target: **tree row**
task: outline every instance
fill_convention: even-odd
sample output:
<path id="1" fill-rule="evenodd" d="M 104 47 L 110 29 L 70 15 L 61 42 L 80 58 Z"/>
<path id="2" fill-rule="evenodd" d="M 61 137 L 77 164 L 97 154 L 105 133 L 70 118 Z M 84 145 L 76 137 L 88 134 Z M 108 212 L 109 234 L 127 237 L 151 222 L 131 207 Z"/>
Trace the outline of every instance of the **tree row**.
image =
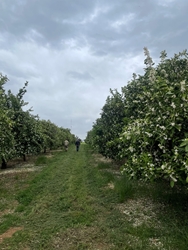
<path id="1" fill-rule="evenodd" d="M 139 178 L 145 180 L 155 180 L 159 178 L 164 178 L 170 181 L 172 188 L 177 181 L 183 184 L 188 183 L 188 54 L 186 50 L 169 59 L 165 51 L 161 51 L 160 61 L 156 67 L 146 47 L 145 50 L 145 66 L 143 75 L 139 75 L 133 74 L 133 78 L 122 88 L 120 93 L 116 90 L 111 90 L 111 95 L 107 97 L 105 105 L 103 106 L 101 114 L 94 124 L 92 130 L 88 132 L 86 140 L 89 143 L 102 154 L 105 156 L 122 162 L 122 172 L 132 178 Z"/>
<path id="2" fill-rule="evenodd" d="M 20 89 L 16 95 L 12 94 L 11 90 L 6 91 L 4 87 L 9 78 L 0 74 L 0 156 L 1 168 L 6 168 L 8 161 L 14 158 L 21 157 L 25 160 L 27 155 L 36 154 L 42 152 L 46 152 L 49 148 L 50 150 L 55 149 L 62 147 L 64 140 L 67 139 L 71 142 L 75 141 L 75 136 L 71 134 L 70 129 L 59 127 L 53 123 L 49 120 L 40 120 L 38 116 L 32 114 L 32 109 L 25 110 L 24 106 L 25 107 L 28 103 L 24 101 L 23 97 L 26 92 L 27 82 L 25 83 L 24 87 Z"/>

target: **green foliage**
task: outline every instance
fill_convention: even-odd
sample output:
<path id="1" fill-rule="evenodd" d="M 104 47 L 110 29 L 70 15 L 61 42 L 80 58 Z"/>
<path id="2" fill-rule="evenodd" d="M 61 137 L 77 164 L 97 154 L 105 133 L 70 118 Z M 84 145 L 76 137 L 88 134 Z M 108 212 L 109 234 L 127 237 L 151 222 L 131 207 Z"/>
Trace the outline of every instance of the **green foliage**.
<path id="1" fill-rule="evenodd" d="M 169 180 L 172 188 L 177 181 L 185 185 L 188 181 L 188 145 L 187 141 L 188 131 L 188 58 L 187 50 L 175 55 L 172 59 L 167 59 L 165 51 L 161 52 L 161 62 L 155 67 L 148 50 L 144 48 L 146 57 L 145 62 L 146 66 L 144 76 L 133 74 L 133 78 L 126 86 L 122 88 L 122 94 L 116 94 L 110 99 L 108 98 L 102 112 L 101 116 L 94 125 L 92 131 L 88 132 L 88 142 L 93 145 L 104 155 L 114 159 L 121 159 L 125 162 L 123 172 L 133 178 L 141 178 L 145 180 L 152 180 L 160 178 L 164 178 Z M 121 104 L 119 107 L 117 96 L 120 97 Z"/>
<path id="2" fill-rule="evenodd" d="M 23 157 L 24 160 L 26 160 L 26 155 L 32 154 L 36 154 L 40 153 L 42 149 L 45 151 L 48 149 L 56 149 L 62 146 L 65 139 L 69 139 L 69 142 L 73 142 L 75 138 L 71 133 L 69 129 L 65 129 L 54 124 L 51 121 L 39 120 L 39 117 L 31 114 L 31 109 L 25 111 L 24 107 L 28 104 L 23 98 L 27 90 L 26 89 L 28 82 L 25 83 L 23 89 L 22 87 L 15 96 L 9 89 L 6 94 L 4 89 L 4 85 L 8 81 L 7 77 L 0 74 L 0 160 L 2 163 L 2 168 L 6 168 L 7 161 L 15 157 Z"/>
<path id="3" fill-rule="evenodd" d="M 186 125 L 188 121 L 188 87 L 187 82 L 188 78 L 187 57 L 187 53 L 183 52 L 169 60 L 163 58 L 160 64 L 156 68 L 150 67 L 145 68 L 145 75 L 134 79 L 124 90 L 126 94 L 126 102 L 127 114 L 132 113 L 128 124 L 123 128 L 123 132 L 120 140 L 121 148 L 119 152 L 121 157 L 125 157 L 127 161 L 124 167 L 123 171 L 133 177 L 139 177 L 147 180 L 151 180 L 162 177 L 168 179 L 172 188 L 175 182 L 179 181 L 185 184 L 188 175 L 187 160 L 186 154 L 180 148 L 180 141 L 184 139 L 188 131 L 188 127 Z M 129 91 L 132 85 L 138 87 L 138 91 L 132 95 Z"/>
<path id="4" fill-rule="evenodd" d="M 102 109 L 101 118 L 97 119 L 95 125 L 94 123 L 92 131 L 87 134 L 86 142 L 92 145 L 92 146 L 98 150 L 98 152 L 107 157 L 114 158 L 118 157 L 117 156 L 117 144 L 113 142 L 115 142 L 116 138 L 118 138 L 120 133 L 122 130 L 124 114 L 124 105 L 123 101 L 122 96 L 117 90 L 110 90 L 111 96 L 108 96 L 105 104 L 103 108 Z"/>
<path id="5" fill-rule="evenodd" d="M 12 131 L 13 121 L 10 119 L 9 114 L 9 110 L 7 109 L 5 109 L 6 98 L 5 91 L 3 87 L 4 84 L 8 81 L 7 77 L 5 77 L 0 74 L 0 160 L 2 159 L 5 163 L 9 157 L 13 154 L 14 150 L 14 142 L 15 144 L 13 133 L 12 135 Z"/>
<path id="6" fill-rule="evenodd" d="M 17 95 L 15 95 L 9 90 L 6 96 L 5 108 L 9 111 L 9 116 L 13 124 L 12 127 L 12 134 L 14 138 L 15 143 L 14 144 L 14 154 L 12 154 L 12 157 L 24 157 L 25 159 L 25 155 L 30 154 L 34 154 L 40 152 L 41 148 L 41 144 L 42 138 L 39 127 L 38 121 L 38 117 L 36 116 L 31 115 L 31 110 L 24 111 L 23 108 L 28 103 L 24 102 L 23 97 L 26 92 L 26 87 L 28 83 L 26 82 L 23 88 L 19 90 L 19 91 Z"/>
<path id="7" fill-rule="evenodd" d="M 45 153 L 47 149 L 53 150 L 51 149 L 57 149 L 63 146 L 66 139 L 71 143 L 72 143 L 76 140 L 75 139 L 74 135 L 72 135 L 70 129 L 59 127 L 53 123 L 49 120 L 41 120 L 40 122 L 41 130 L 43 137 L 43 141 L 42 145 Z"/>

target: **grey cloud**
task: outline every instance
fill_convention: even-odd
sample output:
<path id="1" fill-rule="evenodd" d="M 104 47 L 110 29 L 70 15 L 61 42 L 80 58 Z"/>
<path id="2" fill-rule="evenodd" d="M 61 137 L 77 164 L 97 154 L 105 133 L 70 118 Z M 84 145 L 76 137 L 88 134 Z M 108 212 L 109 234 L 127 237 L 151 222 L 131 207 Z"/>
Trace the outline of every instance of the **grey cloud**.
<path id="1" fill-rule="evenodd" d="M 148 47 L 154 60 L 158 58 L 162 50 L 166 50 L 169 57 L 187 48 L 188 32 L 187 20 L 188 4 L 187 0 L 155 0 L 147 0 L 143 1 L 133 0 L 87 0 L 39 0 L 2 0 L 0 4 L 0 72 L 7 75 L 10 80 L 5 88 L 13 90 L 15 94 L 27 79 L 29 83 L 25 99 L 34 110 L 41 118 L 50 120 L 60 126 L 69 127 L 72 120 L 72 131 L 81 137 L 85 136 L 87 131 L 91 128 L 92 124 L 99 115 L 101 109 L 104 104 L 110 88 L 119 90 L 131 79 L 132 73 L 143 74 L 144 60 L 143 47 Z"/>
<path id="2" fill-rule="evenodd" d="M 30 1 L 24 1 L 22 5 L 20 5 L 19 1 L 13 2 L 9 0 L 5 2 L 0 3 L 0 8 L 2 14 L 0 22 L 1 26 L 1 30 L 5 32 L 9 32 L 17 36 L 26 34 L 30 30 L 35 30 L 53 44 L 57 44 L 59 39 L 69 36 L 70 37 L 78 35 L 78 29 L 70 22 L 62 22 L 65 20 L 76 20 L 77 22 L 81 21 L 88 12 L 92 11 L 95 1 L 86 1 L 80 0 L 76 2 L 74 1 L 57 1 L 55 2 L 50 0 Z"/>
<path id="3" fill-rule="evenodd" d="M 70 71 L 66 74 L 68 74 L 68 76 L 70 76 L 75 79 L 80 80 L 85 80 L 83 81 L 92 80 L 94 79 L 91 75 L 90 73 L 86 72 L 80 72 L 82 73 L 75 71 Z"/>
<path id="4" fill-rule="evenodd" d="M 111 53 L 118 56 L 122 55 L 122 57 L 125 52 L 129 51 L 137 53 L 145 46 L 148 46 L 150 48 L 158 46 L 159 47 L 158 52 L 167 48 L 169 40 L 163 42 L 163 44 L 154 44 L 153 41 L 156 37 L 157 33 L 159 38 L 167 33 L 176 29 L 182 29 L 182 27 L 185 27 L 186 13 L 185 8 L 187 11 L 188 5 L 184 0 L 184 4 L 180 3 L 179 5 L 178 0 L 168 8 L 157 5 L 152 1 L 145 1 L 138 4 L 138 1 L 134 2 L 124 2 L 121 6 L 120 1 L 118 1 L 109 12 L 99 17 L 99 20 L 87 27 L 88 36 L 93 50 L 98 54 L 102 53 L 103 55 L 106 54 Z M 134 14 L 134 18 L 128 22 L 128 27 L 122 24 L 119 29 L 116 28 L 112 25 L 117 22 L 130 13 Z M 176 46 L 176 42 L 174 40 L 174 47 Z M 147 33 L 147 36 L 143 35 Z M 180 14 L 180 9 L 182 11 Z M 178 12 L 175 10 L 178 9 Z M 170 42 L 173 43 L 173 40 Z"/>
<path id="5" fill-rule="evenodd" d="M 136 1 L 86 1 L 82 0 L 76 1 L 59 1 L 55 4 L 51 0 L 45 1 L 24 1 L 22 5 L 10 2 L 1 3 L 1 8 L 5 10 L 11 9 L 5 14 L 1 18 L 1 23 L 7 23 L 1 28 L 15 35 L 19 35 L 24 39 L 23 35 L 25 35 L 27 40 L 29 36 L 41 43 L 49 42 L 54 47 L 60 46 L 60 42 L 69 40 L 72 38 L 78 40 L 78 46 L 84 46 L 84 41 L 83 36 L 87 40 L 94 54 L 103 56 L 110 53 L 114 55 L 120 56 L 129 51 L 137 53 L 143 46 L 154 47 L 153 38 L 157 32 L 161 38 L 167 32 L 173 31 L 175 23 L 176 29 L 183 27 L 186 18 L 188 5 L 185 1 L 173 1 L 171 5 L 165 6 L 150 0 L 140 2 Z M 102 10 L 94 17 L 89 21 L 84 23 L 83 20 L 89 20 L 89 17 L 94 13 L 97 8 Z M 160 51 L 166 48 L 166 41 L 163 41 L 163 45 L 159 42 Z M 132 14 L 133 18 L 126 23 L 125 19 Z M 142 43 L 138 42 L 140 36 Z M 150 36 L 143 36 L 147 33 Z"/>

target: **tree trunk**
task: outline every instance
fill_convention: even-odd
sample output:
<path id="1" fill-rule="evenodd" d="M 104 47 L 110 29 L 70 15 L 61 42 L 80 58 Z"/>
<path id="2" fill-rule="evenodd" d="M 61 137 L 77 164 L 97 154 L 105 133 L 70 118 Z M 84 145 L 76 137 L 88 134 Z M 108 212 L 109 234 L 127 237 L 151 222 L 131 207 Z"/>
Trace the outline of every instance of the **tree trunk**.
<path id="1" fill-rule="evenodd" d="M 26 156 L 27 155 L 23 154 L 23 161 L 26 161 Z"/>
<path id="2" fill-rule="evenodd" d="M 7 164 L 4 158 L 2 158 L 2 162 L 1 169 L 6 169 L 7 168 Z"/>

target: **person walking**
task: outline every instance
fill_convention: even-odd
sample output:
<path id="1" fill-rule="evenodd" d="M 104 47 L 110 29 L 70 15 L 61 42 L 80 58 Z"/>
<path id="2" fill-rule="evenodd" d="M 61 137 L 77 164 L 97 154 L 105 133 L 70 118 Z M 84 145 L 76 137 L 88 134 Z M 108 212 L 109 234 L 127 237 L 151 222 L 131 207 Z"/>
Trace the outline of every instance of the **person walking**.
<path id="1" fill-rule="evenodd" d="M 66 140 L 64 142 L 65 151 L 68 151 L 68 148 L 69 142 L 70 141 Z"/>
<path id="2" fill-rule="evenodd" d="M 80 143 L 80 139 L 77 139 L 75 143 L 76 147 L 76 151 L 79 151 Z"/>

